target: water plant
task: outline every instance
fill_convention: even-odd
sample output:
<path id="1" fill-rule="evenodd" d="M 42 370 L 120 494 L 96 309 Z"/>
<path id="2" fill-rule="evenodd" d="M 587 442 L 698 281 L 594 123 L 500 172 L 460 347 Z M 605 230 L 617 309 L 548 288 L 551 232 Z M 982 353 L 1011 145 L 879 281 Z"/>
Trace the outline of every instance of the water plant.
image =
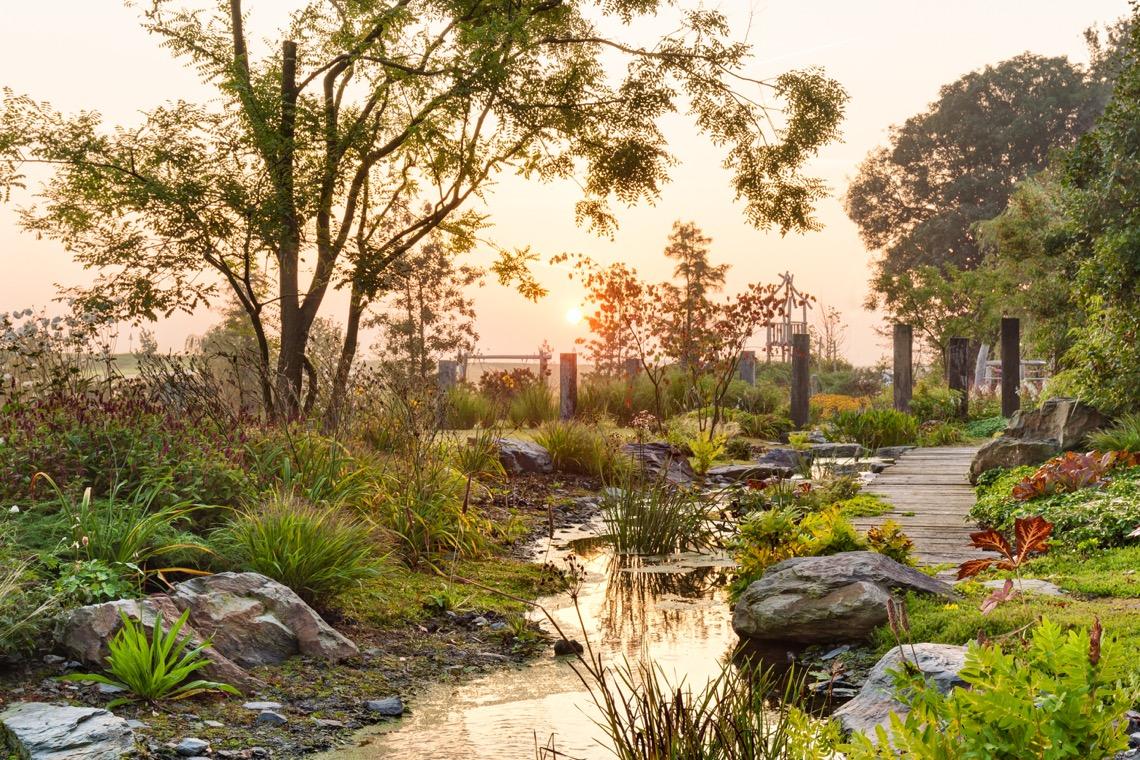
<path id="1" fill-rule="evenodd" d="M 198 679 L 190 680 L 192 675 L 210 663 L 203 653 L 210 646 L 208 641 L 191 648 L 189 636 L 178 638 L 190 615 L 187 609 L 165 632 L 162 614 L 156 616 L 151 636 L 147 636 L 144 626 L 121 612 L 122 627 L 108 643 L 109 653 L 106 658 L 108 675 L 94 674 L 74 674 L 63 676 L 61 680 L 98 683 L 127 691 L 127 696 L 117 698 L 108 703 L 109 708 L 136 701 L 143 701 L 153 706 L 159 703 L 184 699 L 205 693 L 220 692 L 240 696 L 240 692 L 230 684 Z"/>
<path id="2" fill-rule="evenodd" d="M 668 554 L 679 550 L 708 548 L 712 544 L 714 536 L 711 506 L 699 492 L 676 487 L 663 481 L 656 481 L 643 488 L 629 478 L 618 487 L 607 488 L 603 495 L 600 506 L 607 533 L 618 554 Z"/>

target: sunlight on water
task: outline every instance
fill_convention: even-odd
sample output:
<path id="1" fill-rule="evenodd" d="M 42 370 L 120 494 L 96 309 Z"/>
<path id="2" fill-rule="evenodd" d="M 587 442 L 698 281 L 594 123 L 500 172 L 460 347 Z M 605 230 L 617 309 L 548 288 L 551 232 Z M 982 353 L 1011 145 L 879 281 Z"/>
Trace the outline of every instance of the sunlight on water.
<path id="1" fill-rule="evenodd" d="M 535 743 L 545 746 L 552 736 L 555 748 L 566 756 L 590 760 L 613 757 L 600 743 L 591 699 L 568 662 L 547 656 L 530 666 L 495 672 L 463 684 L 435 686 L 412 699 L 410 716 L 397 724 L 374 728 L 357 736 L 362 745 L 327 755 L 338 760 L 386 758 L 486 758 L 490 760 L 523 760 L 535 758 Z M 576 533 L 564 532 L 556 537 L 549 559 L 558 565 L 568 549 L 577 552 L 587 571 L 579 602 L 591 643 L 609 664 L 645 658 L 661 667 L 674 683 L 681 677 L 697 688 L 717 673 L 737 640 L 730 623 L 731 612 L 724 595 L 725 572 L 732 562 L 723 556 L 679 555 L 660 560 L 646 559 L 624 567 L 595 541 L 571 541 Z M 569 636 L 581 640 L 578 616 L 567 595 L 539 600 Z"/>

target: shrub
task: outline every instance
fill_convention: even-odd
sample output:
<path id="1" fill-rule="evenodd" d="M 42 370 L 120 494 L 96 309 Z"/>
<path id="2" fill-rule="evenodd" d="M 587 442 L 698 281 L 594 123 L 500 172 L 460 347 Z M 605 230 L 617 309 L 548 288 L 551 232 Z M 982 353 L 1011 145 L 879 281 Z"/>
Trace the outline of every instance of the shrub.
<path id="1" fill-rule="evenodd" d="M 162 483 L 144 486 L 123 497 L 119 486 L 114 486 L 105 499 L 93 499 L 91 488 L 87 488 L 78 500 L 66 495 L 50 477 L 41 474 L 40 478 L 48 483 L 56 498 L 57 514 L 42 520 L 36 528 L 48 531 L 54 549 L 61 554 L 70 554 L 77 560 L 97 560 L 116 568 L 130 568 L 139 573 L 185 570 L 177 567 L 159 567 L 159 560 L 170 555 L 209 552 L 208 548 L 193 535 L 177 530 L 181 526 L 187 525 L 193 512 L 200 508 L 186 503 L 155 507 L 166 485 Z"/>
<path id="2" fill-rule="evenodd" d="M 880 727 L 876 731 L 877 743 L 862 735 L 854 735 L 852 746 L 843 748 L 849 760 L 904 757 L 929 758 L 992 758 L 996 760 L 1034 757 L 1055 759 L 1112 757 L 1127 747 L 1127 735 L 1119 728 L 1139 694 L 1128 679 L 1130 653 L 1114 637 L 1103 635 L 1098 622 L 1089 630 L 1063 632 L 1059 626 L 1044 619 L 1033 629 L 1029 645 L 1008 652 L 996 644 L 971 644 L 959 677 L 967 684 L 944 695 L 911 668 L 896 673 L 896 688 L 910 712 L 903 718 L 892 714 L 889 731 Z"/>
<path id="3" fill-rule="evenodd" d="M 735 436 L 725 441 L 724 452 L 725 456 L 734 460 L 747 460 L 752 458 L 753 454 L 753 449 L 752 445 L 746 438 Z"/>
<path id="4" fill-rule="evenodd" d="M 66 602 L 80 606 L 139 596 L 140 593 L 140 580 L 137 568 L 120 565 L 111 565 L 100 560 L 89 560 L 62 564 L 60 573 L 53 586 L 53 592 Z"/>
<path id="5" fill-rule="evenodd" d="M 179 635 L 189 616 L 188 609 L 171 626 L 168 632 L 163 632 L 164 622 L 160 613 L 155 620 L 151 637 L 147 637 L 144 627 L 121 612 L 122 626 L 108 644 L 109 653 L 106 659 L 109 676 L 92 674 L 75 674 L 64 676 L 62 680 L 92 682 L 126 690 L 130 695 L 114 699 L 108 704 L 109 708 L 135 701 L 143 701 L 151 705 L 167 701 L 175 701 L 210 692 L 220 692 L 240 696 L 240 692 L 231 685 L 203 680 L 189 680 L 194 673 L 209 664 L 203 653 L 210 643 L 204 642 L 191 649 L 189 636 L 179 639 Z"/>
<path id="6" fill-rule="evenodd" d="M 865 400 L 851 396 L 836 394 L 814 394 L 809 400 L 810 417 L 814 420 L 829 420 L 838 412 L 857 412 L 866 406 Z"/>
<path id="7" fill-rule="evenodd" d="M 893 506 L 878 496 L 870 494 L 860 494 L 835 502 L 835 506 L 840 509 L 841 513 L 848 517 L 866 517 L 882 515 L 893 510 Z"/>
<path id="8" fill-rule="evenodd" d="M 604 492 L 600 506 L 607 533 L 617 553 L 622 554 L 660 555 L 688 549 L 698 550 L 710 547 L 713 534 L 710 506 L 699 493 L 674 487 L 669 483 L 657 482 L 644 489 L 627 479 L 621 487 L 608 489 Z"/>
<path id="9" fill-rule="evenodd" d="M 1121 416 L 1110 428 L 1092 433 L 1088 440 L 1090 446 L 1099 451 L 1124 451 L 1136 453 L 1140 453 L 1140 413 L 1134 413 Z"/>
<path id="10" fill-rule="evenodd" d="M 480 377 L 478 387 L 480 393 L 498 405 L 506 405 L 521 392 L 528 387 L 544 382 L 544 378 L 539 378 L 536 373 L 529 368 L 519 367 L 509 370 L 493 370 L 485 372 Z"/>
<path id="11" fill-rule="evenodd" d="M 0 570 L 0 661 L 30 652 L 43 643 L 51 614 L 59 607 L 59 597 L 48 593 L 46 584 L 32 573 L 28 562 L 10 557 L 0 556 L 4 561 Z"/>
<path id="12" fill-rule="evenodd" d="M 477 426 L 490 427 L 496 423 L 499 415 L 495 403 L 489 398 L 477 392 L 465 384 L 459 384 L 448 390 L 445 401 L 444 424 L 448 429 L 469 429 Z"/>
<path id="13" fill-rule="evenodd" d="M 879 526 L 874 526 L 868 529 L 866 536 L 867 545 L 871 550 L 875 551 L 903 564 L 912 564 L 911 553 L 914 548 L 913 542 L 902 530 L 901 526 L 893 520 L 886 520 Z"/>
<path id="14" fill-rule="evenodd" d="M 264 488 L 281 492 L 288 492 L 313 504 L 342 505 L 359 505 L 375 490 L 376 484 L 369 469 L 365 467 L 338 441 L 306 431 L 295 434 L 287 430 L 268 433 L 252 440 L 248 445 L 250 470 Z"/>
<path id="15" fill-rule="evenodd" d="M 467 481 L 456 471 L 437 462 L 429 461 L 398 478 L 398 486 L 378 499 L 374 507 L 379 521 L 392 535 L 396 542 L 397 550 L 406 564 L 413 567 L 430 562 L 435 555 L 445 553 L 458 558 L 476 557 L 487 550 L 489 529 L 485 521 L 472 511 L 463 511 L 463 495 Z"/>
<path id="16" fill-rule="evenodd" d="M 735 419 L 743 434 L 750 437 L 768 440 L 778 440 L 790 432 L 794 426 L 790 419 L 781 415 L 757 413 L 742 413 L 737 415 Z"/>
<path id="17" fill-rule="evenodd" d="M 545 422 L 556 419 L 559 413 L 559 407 L 549 387 L 544 383 L 535 382 L 528 385 L 519 390 L 510 401 L 508 412 L 508 418 L 513 425 L 520 426 L 536 427 Z"/>
<path id="18" fill-rule="evenodd" d="M 692 453 L 691 461 L 694 471 L 697 475 L 704 476 L 716 460 L 724 454 L 726 441 L 725 436 L 715 435 L 711 436 L 705 433 L 700 433 L 686 442 L 689 449 Z"/>
<path id="19" fill-rule="evenodd" d="M 856 442 L 871 450 L 887 446 L 895 446 L 913 443 L 917 439 L 918 427 L 916 418 L 908 414 L 892 409 L 869 409 L 861 411 L 839 411 L 832 416 L 828 426 L 833 436 L 843 440 Z"/>
<path id="20" fill-rule="evenodd" d="M 734 381 L 730 386 L 725 399 L 725 404 L 749 414 L 764 415 L 774 414 L 788 403 L 787 393 L 775 385 L 765 382 L 758 382 L 754 385 L 750 385 L 741 381 Z"/>
<path id="21" fill-rule="evenodd" d="M 946 421 L 928 421 L 919 426 L 917 441 L 918 446 L 929 447 L 945 446 L 960 443 L 965 440 L 965 430 L 960 424 Z"/>
<path id="22" fill-rule="evenodd" d="M 1005 430 L 1008 423 L 1007 419 L 999 414 L 994 416 L 973 419 L 966 425 L 965 430 L 966 435 L 971 438 L 989 438 L 993 437 L 998 433 Z"/>
<path id="23" fill-rule="evenodd" d="M 626 463 L 618 451 L 620 443 L 614 434 L 607 434 L 593 427 L 572 421 L 557 421 L 544 424 L 535 435 L 535 441 L 548 450 L 557 471 L 588 475 L 599 478 L 614 478 L 626 469 Z"/>
<path id="24" fill-rule="evenodd" d="M 358 519 L 348 517 L 333 507 L 317 507 L 290 494 L 277 493 L 255 507 L 239 513 L 217 536 L 218 544 L 245 570 L 261 573 L 289 587 L 308 603 L 327 609 L 333 599 L 376 574 L 376 544 L 370 528 Z"/>
<path id="25" fill-rule="evenodd" d="M 970 422 L 990 419 L 1002 416 L 1002 405 L 1000 391 L 988 391 L 974 387 L 969 397 L 968 416 Z"/>
<path id="26" fill-rule="evenodd" d="M 909 408 L 909 412 L 921 422 L 934 421 L 947 421 L 957 419 L 961 394 L 945 386 L 939 385 L 926 381 L 922 381 L 917 384 L 912 395 Z"/>
<path id="27" fill-rule="evenodd" d="M 980 526 L 1005 532 L 1011 530 L 1017 517 L 1040 516 L 1054 525 L 1053 540 L 1062 547 L 1084 549 L 1103 548 L 1123 545 L 1140 520 L 1140 467 L 1117 470 L 1104 488 L 1090 488 L 1064 493 L 1055 493 L 1024 500 L 1015 499 L 1012 494 L 1015 486 L 1037 471 L 1031 467 L 1022 467 L 1011 470 L 995 472 L 978 485 L 978 501 L 969 514 Z"/>
<path id="28" fill-rule="evenodd" d="M 635 408 L 633 384 L 626 380 L 595 375 L 586 377 L 579 390 L 576 414 L 586 420 L 595 420 L 612 419 L 620 425 L 628 425 L 634 414 L 643 409 L 652 409 L 653 405 L 651 399 L 646 407 Z"/>

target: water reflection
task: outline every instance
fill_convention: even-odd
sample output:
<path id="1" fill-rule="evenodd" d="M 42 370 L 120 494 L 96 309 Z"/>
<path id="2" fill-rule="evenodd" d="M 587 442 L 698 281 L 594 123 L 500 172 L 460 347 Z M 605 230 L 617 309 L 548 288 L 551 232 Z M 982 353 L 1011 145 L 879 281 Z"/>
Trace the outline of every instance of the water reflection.
<path id="1" fill-rule="evenodd" d="M 569 635 L 578 635 L 583 625 L 592 645 L 608 663 L 644 661 L 654 663 L 671 678 L 699 686 L 718 673 L 737 641 L 730 624 L 730 611 L 724 595 L 725 575 L 732 562 L 727 556 L 684 554 L 661 558 L 616 559 L 599 540 L 585 540 L 580 532 L 561 532 L 539 558 L 559 564 L 567 552 L 576 554 L 586 570 L 576 610 L 566 594 L 542 599 L 541 603 Z M 566 756 L 590 760 L 613 757 L 598 741 L 600 732 L 594 721 L 596 715 L 588 693 L 568 661 L 548 658 L 523 668 L 495 672 L 458 686 L 442 685 L 414 698 L 412 715 L 400 723 L 360 737 L 364 745 L 328 755 L 339 760 L 387 758 L 481 758 L 511 760 L 535 758 L 536 746 L 545 746 L 552 735 L 555 748 Z"/>

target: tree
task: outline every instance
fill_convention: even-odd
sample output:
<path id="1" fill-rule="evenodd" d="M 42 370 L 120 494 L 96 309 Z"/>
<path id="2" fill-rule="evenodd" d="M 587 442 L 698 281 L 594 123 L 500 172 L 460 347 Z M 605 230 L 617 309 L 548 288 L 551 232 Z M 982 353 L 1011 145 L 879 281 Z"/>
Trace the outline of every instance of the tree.
<path id="1" fill-rule="evenodd" d="M 394 387 L 409 389 L 421 388 L 434 377 L 438 359 L 473 351 L 478 337 L 474 324 L 473 300 L 466 295 L 467 289 L 481 280 L 483 272 L 477 268 L 454 264 L 454 255 L 437 241 L 431 241 L 405 256 L 387 271 L 383 287 L 386 294 L 382 307 L 370 323 L 381 328 L 383 335 L 383 364 Z"/>
<path id="2" fill-rule="evenodd" d="M 637 271 L 619 262 L 604 268 L 588 268 L 580 272 L 586 292 L 585 300 L 594 306 L 594 310 L 584 315 L 591 337 L 578 339 L 578 343 L 584 346 L 587 359 L 593 364 L 596 372 L 602 376 L 619 377 L 625 373 L 627 360 L 638 357 L 636 336 L 630 327 L 638 323 L 634 312 L 649 308 L 645 298 L 645 287 L 638 278 Z"/>
<path id="3" fill-rule="evenodd" d="M 818 326 L 811 326 L 807 329 L 812 338 L 811 343 L 816 352 L 817 359 L 822 366 L 831 370 L 839 368 L 844 362 L 842 349 L 846 339 L 847 326 L 843 322 L 842 314 L 836 308 L 827 306 L 821 303 L 820 308 Z"/>
<path id="4" fill-rule="evenodd" d="M 1140 136 L 1135 128 L 1140 118 L 1140 24 L 1133 23 L 1127 43 L 1128 63 L 1116 83 L 1111 102 L 1093 130 L 1079 141 L 1065 162 L 1064 182 L 1066 215 L 1072 226 L 1073 241 L 1070 254 L 1078 264 L 1072 292 L 1084 313 L 1083 322 L 1075 329 L 1075 343 L 1065 358 L 1087 400 L 1108 411 L 1140 410 L 1140 262 L 1140 206 L 1137 202 L 1137 189 L 1140 185 Z"/>
<path id="5" fill-rule="evenodd" d="M 812 205 L 825 191 L 820 181 L 803 175 L 804 163 L 836 135 L 846 96 L 840 86 L 816 70 L 790 72 L 770 81 L 751 80 L 743 71 L 750 48 L 728 40 L 731 30 L 722 14 L 702 9 L 683 11 L 678 30 L 645 46 L 633 39 L 633 18 L 665 10 L 660 0 L 621 0 L 601 6 L 544 0 L 434 3 L 418 0 L 377 3 L 312 0 L 293 15 L 270 50 L 250 45 L 243 0 L 202 0 L 199 7 L 154 0 L 145 13 L 145 28 L 200 74 L 214 95 L 202 104 L 177 101 L 146 113 L 141 124 L 107 131 L 93 112 L 66 117 L 25 97 L 7 97 L 2 129 L 24 136 L 21 160 L 49 163 L 56 171 L 41 193 L 42 203 L 24 216 L 25 227 L 63 242 L 80 262 L 103 273 L 84 298 L 122 304 L 121 317 L 147 319 L 209 303 L 225 290 L 233 293 L 250 319 L 259 347 L 265 404 L 278 419 L 299 415 L 306 390 L 308 336 L 331 287 L 351 289 L 342 360 L 350 365 L 364 313 L 381 289 L 385 270 L 436 230 L 469 241 L 485 219 L 462 207 L 505 170 L 542 180 L 574 177 L 584 189 L 576 210 L 579 220 L 604 233 L 616 225 L 612 203 L 632 204 L 657 197 L 672 159 L 657 123 L 684 104 L 699 128 L 721 147 L 748 220 L 761 228 L 812 229 Z M 272 367 L 265 318 L 277 313 L 280 350 Z M 624 38 L 605 35 L 599 16 L 621 20 Z"/>
<path id="6" fill-rule="evenodd" d="M 892 131 L 889 145 L 871 151 L 848 189 L 845 201 L 847 215 L 856 223 L 866 247 L 882 254 L 875 267 L 868 308 L 884 307 L 893 318 L 918 317 L 915 325 L 929 334 L 937 334 L 919 310 L 907 309 L 917 295 L 907 290 L 918 267 L 967 271 L 978 267 L 982 257 L 973 224 L 999 215 L 1017 181 L 1044 168 L 1051 151 L 1068 146 L 1092 124 L 1103 105 L 1104 90 L 1099 73 L 1089 74 L 1062 57 L 1044 57 L 1027 53 L 968 74 L 941 89 L 939 100 Z"/>
<path id="7" fill-rule="evenodd" d="M 675 221 L 663 255 L 677 262 L 672 274 L 680 283 L 664 283 L 660 286 L 661 300 L 660 307 L 665 314 L 667 327 L 662 336 L 664 348 L 684 368 L 698 362 L 701 343 L 706 342 L 706 333 L 711 329 L 714 316 L 711 295 L 723 288 L 729 265 L 712 265 L 709 260 L 709 246 L 712 241 L 692 222 L 685 223 Z"/>

